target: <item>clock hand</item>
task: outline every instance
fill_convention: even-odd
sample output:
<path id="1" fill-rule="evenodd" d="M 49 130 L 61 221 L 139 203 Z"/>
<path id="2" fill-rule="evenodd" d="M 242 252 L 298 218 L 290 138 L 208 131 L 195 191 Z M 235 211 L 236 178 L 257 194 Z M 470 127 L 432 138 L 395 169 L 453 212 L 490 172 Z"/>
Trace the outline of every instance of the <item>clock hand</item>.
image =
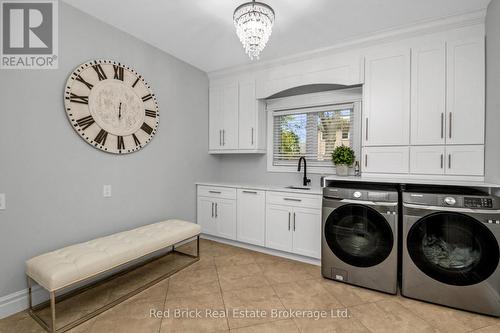
<path id="1" fill-rule="evenodd" d="M 122 103 L 120 103 L 119 106 L 119 120 L 121 117 L 121 107 Z"/>

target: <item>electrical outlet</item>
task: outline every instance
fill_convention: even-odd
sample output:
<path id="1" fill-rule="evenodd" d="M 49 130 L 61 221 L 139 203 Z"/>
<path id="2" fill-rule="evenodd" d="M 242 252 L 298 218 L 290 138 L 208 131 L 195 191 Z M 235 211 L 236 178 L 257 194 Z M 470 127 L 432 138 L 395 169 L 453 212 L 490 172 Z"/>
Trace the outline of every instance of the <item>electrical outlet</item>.
<path id="1" fill-rule="evenodd" d="M 6 197 L 4 193 L 0 193 L 0 210 L 5 210 L 6 208 Z"/>
<path id="2" fill-rule="evenodd" d="M 110 185 L 103 185 L 103 197 L 111 197 L 112 195 L 112 186 Z"/>

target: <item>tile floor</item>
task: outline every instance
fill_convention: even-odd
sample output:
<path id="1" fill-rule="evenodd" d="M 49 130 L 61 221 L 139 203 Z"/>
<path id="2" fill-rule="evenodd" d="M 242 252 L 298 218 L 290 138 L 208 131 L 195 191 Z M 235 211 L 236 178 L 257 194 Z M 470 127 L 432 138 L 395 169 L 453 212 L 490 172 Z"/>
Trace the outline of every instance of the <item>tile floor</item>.
<path id="1" fill-rule="evenodd" d="M 186 332 L 221 332 L 228 331 L 240 333 L 261 332 L 421 332 L 446 332 L 455 333 L 468 332 L 487 333 L 500 332 L 500 319 L 460 311 L 355 287 L 323 279 L 319 267 L 313 266 L 202 239 L 200 261 L 108 311 L 70 331 L 76 333 L 120 332 L 149 333 Z M 182 263 L 183 257 L 170 256 L 79 296 L 62 302 L 58 309 L 59 319 L 63 322 L 77 317 L 144 282 L 144 280 L 165 271 L 166 266 L 171 267 Z M 0 320 L 0 333 L 45 332 L 24 312 Z M 338 316 L 319 319 L 275 317 L 277 311 L 291 310 L 325 310 Z M 176 309 L 200 310 L 201 318 L 194 319 L 176 318 L 174 314 Z M 169 315 L 160 319 L 150 315 L 152 309 Z M 226 312 L 232 314 L 236 308 L 236 315 L 223 316 Z M 241 312 L 249 309 L 247 317 Z M 205 310 L 211 311 L 211 315 L 207 317 Z M 42 311 L 41 315 L 48 315 Z"/>

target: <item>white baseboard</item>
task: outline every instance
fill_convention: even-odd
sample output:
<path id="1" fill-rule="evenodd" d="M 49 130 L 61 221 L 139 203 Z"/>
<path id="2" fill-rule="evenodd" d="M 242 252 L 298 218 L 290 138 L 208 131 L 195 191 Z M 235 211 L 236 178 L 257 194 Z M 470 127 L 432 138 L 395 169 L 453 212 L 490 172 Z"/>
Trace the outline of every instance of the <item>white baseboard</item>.
<path id="1" fill-rule="evenodd" d="M 28 289 L 24 289 L 2 297 L 0 297 L 0 319 L 2 319 L 9 316 L 28 309 Z M 47 301 L 49 296 L 47 292 L 39 286 L 34 286 L 32 289 L 32 294 L 33 304 L 37 304 L 42 302 Z"/>
<path id="2" fill-rule="evenodd" d="M 267 248 L 259 246 L 226 239 L 204 234 L 202 234 L 200 238 L 211 240 L 222 243 L 251 250 L 263 253 L 285 258 L 319 266 L 321 266 L 321 261 L 322 260 L 303 256 L 291 253 L 281 251 Z"/>

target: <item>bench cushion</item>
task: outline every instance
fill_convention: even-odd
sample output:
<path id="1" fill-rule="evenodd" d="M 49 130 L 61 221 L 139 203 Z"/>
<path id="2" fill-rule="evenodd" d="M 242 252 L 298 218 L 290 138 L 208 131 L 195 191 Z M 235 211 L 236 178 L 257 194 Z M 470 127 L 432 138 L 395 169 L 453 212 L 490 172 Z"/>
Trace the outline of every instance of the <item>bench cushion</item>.
<path id="1" fill-rule="evenodd" d="M 178 220 L 169 220 L 100 238 L 90 241 L 70 246 L 35 257 L 26 262 L 26 274 L 49 291 L 54 291 L 131 261 L 153 252 L 172 245 L 200 234 L 201 229 L 199 225 L 189 222 Z"/>

